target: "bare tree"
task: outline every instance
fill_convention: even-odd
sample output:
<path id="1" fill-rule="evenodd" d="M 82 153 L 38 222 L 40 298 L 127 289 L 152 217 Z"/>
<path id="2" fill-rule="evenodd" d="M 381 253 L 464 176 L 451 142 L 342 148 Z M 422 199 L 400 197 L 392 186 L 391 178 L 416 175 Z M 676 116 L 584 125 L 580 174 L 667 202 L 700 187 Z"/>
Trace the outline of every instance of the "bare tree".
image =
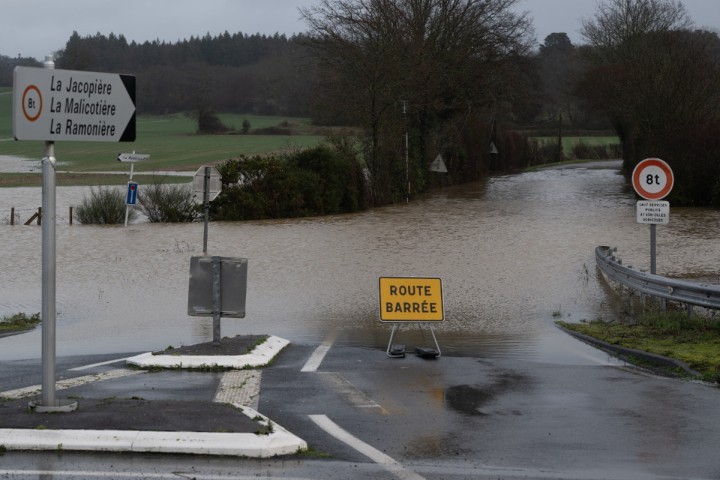
<path id="1" fill-rule="evenodd" d="M 689 29 L 690 24 L 682 3 L 668 0 L 613 0 L 599 8 L 591 29 L 585 28 L 584 33 L 594 44 L 596 64 L 583 81 L 584 92 L 594 104 L 607 112 L 623 144 L 624 168 L 628 174 L 642 158 L 658 156 L 669 162 L 675 173 L 676 185 L 671 194 L 671 200 L 676 205 L 720 205 L 720 165 L 717 161 L 720 151 L 720 95 L 716 80 L 720 74 L 720 39 L 716 33 Z"/>
<path id="2" fill-rule="evenodd" d="M 367 131 L 367 158 L 375 193 L 392 186 L 394 180 L 383 177 L 398 174 L 402 151 L 399 132 L 410 130 L 411 166 L 416 184 L 423 185 L 429 142 L 441 143 L 442 130 L 458 116 L 466 115 L 468 110 L 497 105 L 511 96 L 513 83 L 508 75 L 517 59 L 525 56 L 531 47 L 532 33 L 530 22 L 526 15 L 516 13 L 513 8 L 520 0 L 321 0 L 317 7 L 303 10 L 302 14 L 310 26 L 309 38 L 325 71 L 324 79 L 332 79 L 335 88 L 329 90 L 333 99 Z"/>
<path id="3" fill-rule="evenodd" d="M 598 6 L 595 14 L 592 18 L 583 20 L 581 34 L 590 46 L 594 47 L 598 51 L 607 54 L 620 48 L 649 33 L 683 29 L 689 28 L 692 23 L 683 4 L 680 0 L 606 0 Z"/>

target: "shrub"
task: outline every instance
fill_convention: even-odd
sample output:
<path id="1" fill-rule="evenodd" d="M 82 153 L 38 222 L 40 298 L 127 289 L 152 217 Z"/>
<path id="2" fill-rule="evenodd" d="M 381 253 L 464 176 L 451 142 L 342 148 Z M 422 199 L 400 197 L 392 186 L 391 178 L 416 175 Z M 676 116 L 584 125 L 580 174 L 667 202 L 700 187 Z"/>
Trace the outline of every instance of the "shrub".
<path id="1" fill-rule="evenodd" d="M 91 192 L 89 197 L 84 197 L 76 208 L 77 220 L 83 224 L 115 224 L 124 223 L 126 211 L 125 197 L 124 193 L 120 189 L 108 187 L 99 187 L 96 189 L 91 187 Z M 136 218 L 136 213 L 132 208 L 128 212 L 128 221 L 132 220 Z"/>
<path id="2" fill-rule="evenodd" d="M 252 132 L 256 135 L 273 135 L 288 136 L 292 134 L 292 132 L 289 128 L 285 128 L 277 126 L 269 126 L 271 127 L 257 128 Z"/>
<path id="3" fill-rule="evenodd" d="M 194 202 L 192 187 L 189 185 L 166 185 L 159 182 L 154 182 L 139 192 L 139 202 L 141 210 L 147 217 L 150 222 L 192 222 L 198 218 L 200 214 L 199 206 Z"/>
<path id="4" fill-rule="evenodd" d="M 620 144 L 596 145 L 589 145 L 580 140 L 572 149 L 572 155 L 575 159 L 582 160 L 593 160 L 614 159 L 618 159 L 622 157 L 621 147 Z"/>
<path id="5" fill-rule="evenodd" d="M 197 114 L 198 127 L 197 132 L 199 134 L 215 134 L 228 132 L 229 128 L 225 125 L 222 122 L 214 111 L 206 108 L 200 108 Z"/>
<path id="6" fill-rule="evenodd" d="M 41 322 L 40 313 L 36 313 L 29 316 L 23 312 L 0 318 L 0 331 L 15 331 L 28 329 L 33 327 Z"/>
<path id="7" fill-rule="evenodd" d="M 353 212 L 365 208 L 365 179 L 360 165 L 352 152 L 342 151 L 323 146 L 299 152 L 280 156 L 262 157 L 242 157 L 224 162 L 218 168 L 222 176 L 223 190 L 220 195 L 211 205 L 211 214 L 215 220 L 247 220 L 269 218 L 284 218 Z"/>

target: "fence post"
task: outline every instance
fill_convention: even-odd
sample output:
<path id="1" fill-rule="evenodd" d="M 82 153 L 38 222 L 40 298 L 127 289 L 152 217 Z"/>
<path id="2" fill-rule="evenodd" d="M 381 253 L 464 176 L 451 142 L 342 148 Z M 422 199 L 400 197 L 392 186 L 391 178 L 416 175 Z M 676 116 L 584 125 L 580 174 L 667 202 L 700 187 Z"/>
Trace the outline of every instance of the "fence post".
<path id="1" fill-rule="evenodd" d="M 14 225 L 15 209 L 14 207 L 11 207 L 10 224 L 11 226 Z"/>
<path id="2" fill-rule="evenodd" d="M 69 225 L 72 225 L 73 223 L 73 208 L 71 205 L 69 208 Z"/>

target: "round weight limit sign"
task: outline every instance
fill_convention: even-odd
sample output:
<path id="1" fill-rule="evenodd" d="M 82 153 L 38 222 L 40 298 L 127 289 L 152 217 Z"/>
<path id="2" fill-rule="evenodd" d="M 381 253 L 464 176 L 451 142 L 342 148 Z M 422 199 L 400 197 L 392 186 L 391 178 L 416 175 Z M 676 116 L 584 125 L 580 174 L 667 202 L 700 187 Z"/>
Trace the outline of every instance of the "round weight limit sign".
<path id="1" fill-rule="evenodd" d="M 673 187 L 674 183 L 674 178 L 672 170 L 666 162 L 657 158 L 649 158 L 640 162 L 633 171 L 632 176 L 632 185 L 638 195 L 647 200 L 660 200 L 669 194 Z"/>

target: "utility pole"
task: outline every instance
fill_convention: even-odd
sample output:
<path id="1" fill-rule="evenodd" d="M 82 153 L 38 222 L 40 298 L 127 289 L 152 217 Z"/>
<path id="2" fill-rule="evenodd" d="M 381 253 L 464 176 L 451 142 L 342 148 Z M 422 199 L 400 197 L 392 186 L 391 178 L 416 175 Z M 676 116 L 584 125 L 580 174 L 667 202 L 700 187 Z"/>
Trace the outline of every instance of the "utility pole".
<path id="1" fill-rule="evenodd" d="M 405 127 L 405 159 L 406 181 L 407 185 L 406 196 L 406 203 L 409 203 L 410 188 L 409 165 L 409 138 L 407 116 L 407 101 L 403 99 L 403 112 Z"/>

